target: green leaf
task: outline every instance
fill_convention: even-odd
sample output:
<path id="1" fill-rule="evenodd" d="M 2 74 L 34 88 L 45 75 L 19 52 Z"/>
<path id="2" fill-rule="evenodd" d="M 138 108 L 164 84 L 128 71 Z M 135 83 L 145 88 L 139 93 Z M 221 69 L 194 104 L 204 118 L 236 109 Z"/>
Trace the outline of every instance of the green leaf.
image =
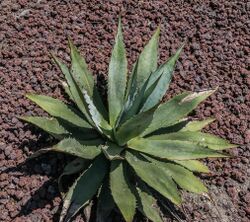
<path id="1" fill-rule="evenodd" d="M 214 121 L 216 120 L 213 118 L 207 118 L 207 119 L 200 121 L 191 121 L 186 124 L 185 127 L 182 128 L 181 131 L 199 131 L 201 130 L 208 125 Z"/>
<path id="2" fill-rule="evenodd" d="M 177 164 L 181 165 L 191 171 L 195 172 L 208 173 L 210 172 L 208 167 L 199 161 L 197 160 L 174 160 L 174 162 L 179 163 Z"/>
<path id="3" fill-rule="evenodd" d="M 76 181 L 75 183 L 70 189 L 64 200 L 64 207 L 62 208 L 65 208 L 65 204 L 67 207 L 66 215 L 63 221 L 67 222 L 90 200 L 96 193 L 98 189 L 101 185 L 104 178 L 108 170 L 108 161 L 101 155 L 95 159 L 90 167 L 84 172 L 79 177 Z M 64 217 L 64 215 L 61 216 Z"/>
<path id="4" fill-rule="evenodd" d="M 210 157 L 227 157 L 227 156 L 223 154 L 194 143 L 185 141 L 165 140 L 154 140 L 139 138 L 135 138 L 137 139 L 130 140 L 128 143 L 128 147 L 132 149 L 164 159 L 177 160 L 181 160 L 194 159 Z"/>
<path id="5" fill-rule="evenodd" d="M 207 189 L 199 179 L 193 175 L 193 173 L 181 166 L 173 163 L 159 161 L 155 159 L 148 157 L 146 157 L 146 158 L 158 167 L 163 169 L 169 176 L 173 178 L 173 179 L 182 189 L 186 189 L 188 191 L 200 194 L 208 191 L 207 190 Z"/>
<path id="6" fill-rule="evenodd" d="M 71 68 L 71 72 L 80 89 L 80 90 L 85 89 L 91 97 L 93 96 L 94 86 L 94 80 L 93 76 L 88 69 L 85 59 L 81 56 L 77 49 L 74 45 L 72 41 L 69 39 L 70 52 L 72 64 Z"/>
<path id="7" fill-rule="evenodd" d="M 108 123 L 103 117 L 102 115 L 98 110 L 93 102 L 91 98 L 85 90 L 83 88 L 83 93 L 85 100 L 88 105 L 88 110 L 91 117 L 97 129 L 102 133 L 104 132 L 104 134 L 110 137 L 112 128 L 111 127 Z"/>
<path id="8" fill-rule="evenodd" d="M 106 158 L 110 160 L 120 160 L 124 159 L 121 155 L 121 153 L 124 149 L 124 147 L 119 146 L 116 144 L 108 141 L 106 145 L 102 146 L 101 147 L 102 150 Z"/>
<path id="9" fill-rule="evenodd" d="M 138 59 L 138 67 L 136 71 L 137 78 L 136 79 L 136 85 L 138 89 L 141 89 L 143 85 L 148 78 L 151 73 L 156 70 L 157 66 L 158 52 L 158 45 L 160 30 L 159 26 L 156 31 L 150 40 L 141 53 Z"/>
<path id="10" fill-rule="evenodd" d="M 60 192 L 63 192 L 64 188 L 63 187 L 63 178 L 66 176 L 70 175 L 75 174 L 87 168 L 89 164 L 89 161 L 85 159 L 79 158 L 77 158 L 67 164 L 64 168 L 63 172 L 58 179 L 59 188 Z"/>
<path id="11" fill-rule="evenodd" d="M 54 152 L 60 152 L 72 155 L 78 157 L 86 159 L 92 159 L 94 158 L 101 153 L 101 148 L 99 147 L 103 144 L 103 140 L 99 139 L 99 140 L 79 141 L 75 139 L 71 138 L 67 138 L 62 140 L 51 148 L 43 149 L 41 149 L 30 156 L 29 159 L 31 159 L 40 156 L 40 155 L 51 151 Z"/>
<path id="12" fill-rule="evenodd" d="M 119 145 L 123 145 L 128 141 L 133 138 L 139 136 L 148 126 L 151 123 L 156 107 L 155 107 L 145 112 L 141 113 L 137 115 L 136 115 L 128 120 L 123 124 L 121 126 L 118 130 L 115 136 L 117 140 Z"/>
<path id="13" fill-rule="evenodd" d="M 119 19 L 118 31 L 116 36 L 114 48 L 112 52 L 111 60 L 109 65 L 108 86 L 108 93 L 109 111 L 110 126 L 115 126 L 116 121 L 121 111 L 124 104 L 124 100 L 126 87 L 127 71 L 127 63 L 125 46 L 123 42 L 121 20 Z"/>
<path id="14" fill-rule="evenodd" d="M 149 78 L 151 73 L 156 70 L 157 66 L 158 52 L 158 43 L 160 31 L 160 30 L 159 26 L 156 31 L 140 55 L 134 66 L 131 74 L 129 80 L 126 93 L 126 101 L 124 113 L 125 116 L 123 117 L 124 121 L 125 121 L 135 114 L 136 114 L 142 101 L 143 96 L 147 86 Z"/>
<path id="15" fill-rule="evenodd" d="M 77 49 L 74 45 L 72 41 L 69 38 L 69 42 L 71 57 L 72 64 L 71 67 L 71 72 L 73 77 L 81 91 L 86 90 L 88 94 L 93 100 L 95 105 L 98 109 L 105 119 L 107 119 L 107 112 L 105 107 L 99 94 L 97 89 L 94 84 L 94 80 L 93 76 L 88 69 L 87 65 L 84 59 L 80 54 Z"/>
<path id="16" fill-rule="evenodd" d="M 29 116 L 31 117 L 18 117 L 18 118 L 30 123 L 31 123 L 47 132 L 57 139 L 60 140 L 64 138 L 71 137 L 73 137 L 80 140 L 84 140 L 97 139 L 99 136 L 95 130 L 93 129 L 88 129 L 75 126 L 74 126 L 68 122 L 61 119 L 54 118 L 40 117 L 35 117 Z"/>
<path id="17" fill-rule="evenodd" d="M 18 118 L 27 122 L 31 123 L 47 132 L 57 139 L 62 139 L 70 134 L 69 133 L 65 128 L 60 125 L 60 124 L 56 118 L 38 117 L 29 116 L 19 117 Z"/>
<path id="18" fill-rule="evenodd" d="M 151 136 L 152 137 L 148 137 L 148 139 L 153 140 L 168 140 L 183 141 L 187 141 L 192 142 L 199 145 L 207 147 L 214 150 L 221 150 L 230 148 L 237 147 L 237 145 L 231 144 L 227 141 L 223 139 L 207 133 L 198 132 L 194 131 L 185 131 L 183 132 L 178 132 L 166 134 Z"/>
<path id="19" fill-rule="evenodd" d="M 132 222 L 135 213 L 136 205 L 136 199 L 134 194 L 131 189 L 129 179 L 127 174 L 128 174 L 124 165 L 124 162 L 117 160 L 111 162 L 110 178 L 110 182 L 111 192 L 114 200 L 116 204 L 120 210 L 126 222 Z"/>
<path id="20" fill-rule="evenodd" d="M 64 90 L 70 99 L 70 100 L 74 101 L 74 99 L 70 91 L 68 83 L 64 81 L 61 81 L 62 87 L 63 85 Z"/>
<path id="21" fill-rule="evenodd" d="M 132 91 L 131 93 L 128 97 L 126 101 L 122 111 L 121 116 L 118 122 L 120 124 L 124 123 L 124 122 L 132 117 L 139 112 L 140 107 L 143 100 L 143 98 L 149 79 L 150 78 L 148 78 L 143 85 L 141 89 L 137 88 L 136 87 L 136 81 L 133 79 L 131 91 Z M 135 69 L 135 73 L 136 71 L 138 66 L 137 65 L 139 63 L 136 63 Z"/>
<path id="22" fill-rule="evenodd" d="M 30 99 L 30 100 L 34 102 L 44 110 L 52 116 L 62 119 L 66 121 L 70 124 L 74 125 L 83 129 L 86 128 L 86 130 L 88 130 L 92 128 L 90 124 L 86 121 L 85 122 L 84 117 L 80 116 L 75 109 L 74 109 L 68 105 L 57 99 L 43 95 L 27 94 L 26 97 Z"/>
<path id="23" fill-rule="evenodd" d="M 140 183 L 138 187 L 137 186 L 138 198 L 138 207 L 139 211 L 153 222 L 160 222 L 164 221 L 160 218 L 159 211 L 157 207 L 156 200 L 151 193 L 144 184 Z"/>
<path id="24" fill-rule="evenodd" d="M 145 94 L 149 94 L 144 100 L 143 105 L 140 111 L 141 112 L 147 111 L 149 109 L 153 107 L 161 101 L 167 90 L 171 81 L 174 69 L 176 62 L 178 59 L 184 45 L 183 44 L 171 58 L 157 69 L 150 77 Z M 150 87 L 154 86 L 154 87 L 153 91 Z M 154 84 L 157 80 L 157 84 L 155 86 Z M 152 91 L 149 93 L 146 91 Z"/>
<path id="25" fill-rule="evenodd" d="M 80 110 L 84 115 L 90 124 L 92 121 L 89 116 L 89 114 L 87 110 L 87 105 L 80 89 L 73 78 L 67 66 L 60 61 L 57 57 L 53 55 L 53 58 L 56 63 L 61 70 L 65 77 L 69 86 L 70 94 L 73 98 L 73 100 L 77 105 Z"/>
<path id="26" fill-rule="evenodd" d="M 109 187 L 109 181 L 110 180 L 106 179 L 103 184 L 100 192 L 97 199 L 98 199 L 96 217 L 96 222 L 105 222 L 109 221 L 111 222 L 111 220 L 108 220 L 110 215 L 112 211 L 115 207 L 115 204 L 113 198 L 111 194 L 111 191 Z"/>
<path id="27" fill-rule="evenodd" d="M 206 91 L 191 93 L 186 92 L 176 96 L 170 100 L 166 103 L 159 106 L 157 110 L 155 111 L 152 122 L 151 123 L 147 129 L 143 132 L 142 136 L 144 136 L 161 128 L 167 127 L 176 123 L 185 116 L 198 106 L 198 104 L 202 102 L 204 100 L 210 95 L 216 91 L 214 90 L 209 90 L 207 91 Z"/>
<path id="28" fill-rule="evenodd" d="M 165 197 L 167 198 L 175 204 L 180 206 L 181 200 L 177 188 L 171 177 L 161 168 L 159 168 L 153 164 L 149 162 L 144 158 L 140 155 L 134 152 L 128 151 L 126 153 L 126 159 L 129 164 L 135 171 L 138 176 L 151 187 L 153 188 Z"/>

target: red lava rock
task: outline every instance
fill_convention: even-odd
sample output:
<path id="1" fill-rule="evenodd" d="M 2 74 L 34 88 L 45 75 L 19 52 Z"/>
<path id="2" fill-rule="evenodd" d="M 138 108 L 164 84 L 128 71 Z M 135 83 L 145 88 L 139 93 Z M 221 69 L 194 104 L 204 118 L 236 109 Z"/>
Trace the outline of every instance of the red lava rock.
<path id="1" fill-rule="evenodd" d="M 90 1 L 44 1 L 34 1 L 20 0 L 11 2 L 6 0 L 0 2 L 0 59 L 0 191 L 0 197 L 1 208 L 0 221 L 9 222 L 17 222 L 52 221 L 55 212 L 50 209 L 61 204 L 61 199 L 56 184 L 52 182 L 42 186 L 50 177 L 54 179 L 58 177 L 62 168 L 66 161 L 63 155 L 52 155 L 33 162 L 22 169 L 17 165 L 23 162 L 28 155 L 43 147 L 51 145 L 54 141 L 48 140 L 47 134 L 30 125 L 18 120 L 17 116 L 28 115 L 48 115 L 24 97 L 26 92 L 35 92 L 51 96 L 67 101 L 67 96 L 63 93 L 60 81 L 64 77 L 51 61 L 48 53 L 52 51 L 65 61 L 69 62 L 67 43 L 67 36 L 70 36 L 79 47 L 96 79 L 102 95 L 105 95 L 105 91 L 109 58 L 113 44 L 118 15 L 121 14 L 124 27 L 124 36 L 130 69 L 141 50 L 157 26 L 161 23 L 160 63 L 164 62 L 178 47 L 182 42 L 187 41 L 176 69 L 172 84 L 165 99 L 169 99 L 174 95 L 186 90 L 199 90 L 219 86 L 218 91 L 198 107 L 191 117 L 201 119 L 213 115 L 217 120 L 204 130 L 222 137 L 241 146 L 229 152 L 236 157 L 223 160 L 205 160 L 209 167 L 215 173 L 202 178 L 209 184 L 213 184 L 223 191 L 227 191 L 228 195 L 234 200 L 234 208 L 237 213 L 232 214 L 230 209 L 223 209 L 228 216 L 227 221 L 249 221 L 249 208 L 240 209 L 239 205 L 249 204 L 247 193 L 239 198 L 237 190 L 248 191 L 244 184 L 249 177 L 250 141 L 249 135 L 250 123 L 250 89 L 249 28 L 248 17 L 250 5 L 247 1 L 212 1 L 208 0 L 200 1 L 104 1 L 96 0 Z M 205 207 L 201 209 L 190 206 L 188 217 L 196 221 L 211 221 L 211 212 Z M 30 198 L 39 190 L 35 198 L 38 204 L 30 204 Z M 16 208 L 11 209 L 12 204 L 7 209 L 7 203 L 15 203 Z M 28 215 L 17 215 L 23 208 Z M 79 221 L 83 221 L 79 214 Z"/>
<path id="2" fill-rule="evenodd" d="M 249 216 L 250 214 L 250 207 L 248 207 L 244 209 L 247 215 Z"/>
<path id="3" fill-rule="evenodd" d="M 238 193 L 236 189 L 234 188 L 236 187 L 229 187 L 228 189 L 227 187 L 227 192 L 230 197 L 235 200 L 237 199 Z"/>

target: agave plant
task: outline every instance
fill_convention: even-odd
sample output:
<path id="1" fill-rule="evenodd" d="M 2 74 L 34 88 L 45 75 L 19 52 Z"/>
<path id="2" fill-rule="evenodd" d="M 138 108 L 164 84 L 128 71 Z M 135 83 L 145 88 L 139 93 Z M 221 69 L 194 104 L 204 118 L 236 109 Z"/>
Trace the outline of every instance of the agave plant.
<path id="1" fill-rule="evenodd" d="M 192 121 L 186 117 L 200 103 L 213 93 L 215 89 L 197 92 L 183 92 L 161 105 L 162 99 L 168 89 L 176 62 L 182 50 L 183 46 L 179 48 L 175 54 L 157 68 L 157 55 L 160 30 L 158 28 L 140 55 L 133 67 L 132 73 L 128 76 L 126 53 L 122 35 L 121 21 L 119 21 L 118 29 L 108 71 L 108 89 L 107 96 L 108 104 L 106 108 L 95 85 L 93 76 L 87 68 L 87 64 L 71 41 L 69 41 L 71 60 L 71 67 L 69 68 L 53 55 L 54 60 L 64 74 L 66 81 L 63 85 L 68 97 L 76 104 L 75 108 L 57 99 L 45 95 L 27 94 L 27 98 L 34 102 L 52 116 L 51 118 L 41 117 L 22 117 L 22 119 L 37 126 L 44 130 L 61 142 L 49 148 L 40 150 L 32 156 L 34 157 L 49 151 L 62 152 L 77 157 L 67 164 L 59 180 L 59 188 L 63 189 L 65 175 L 79 175 L 64 194 L 64 201 L 60 221 L 69 221 L 79 210 L 88 206 L 96 196 L 97 202 L 96 220 L 99 222 L 107 220 L 114 208 L 119 209 L 125 221 L 131 222 L 137 209 L 153 222 L 163 221 L 155 204 L 157 200 L 155 193 L 179 206 L 182 200 L 179 191 L 181 189 L 200 194 L 207 191 L 206 187 L 192 172 L 208 173 L 209 169 L 197 159 L 215 157 L 227 157 L 222 150 L 236 146 L 211 134 L 201 132 L 202 128 L 215 120 L 211 118 L 200 121 Z"/>

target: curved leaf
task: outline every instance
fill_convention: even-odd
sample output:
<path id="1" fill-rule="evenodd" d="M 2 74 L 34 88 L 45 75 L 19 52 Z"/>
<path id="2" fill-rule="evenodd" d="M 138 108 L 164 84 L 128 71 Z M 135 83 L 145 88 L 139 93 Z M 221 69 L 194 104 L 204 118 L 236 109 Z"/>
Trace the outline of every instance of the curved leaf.
<path id="1" fill-rule="evenodd" d="M 63 187 L 63 178 L 66 176 L 70 175 L 75 174 L 85 169 L 86 169 L 89 164 L 89 161 L 85 159 L 79 158 L 77 158 L 67 164 L 64 168 L 63 172 L 58 179 L 58 183 L 60 192 L 63 192 L 64 188 Z"/>
<path id="2" fill-rule="evenodd" d="M 130 179 L 127 173 L 127 170 L 124 165 L 124 162 L 117 160 L 111 162 L 110 175 L 110 185 L 111 193 L 113 197 L 116 204 L 120 210 L 126 222 L 132 222 L 135 213 L 136 203 L 136 199 L 131 187 L 129 179 Z"/>
<path id="3" fill-rule="evenodd" d="M 145 112 L 141 113 L 138 114 L 128 120 L 123 124 L 122 124 L 115 135 L 116 139 L 117 140 L 119 145 L 123 145 L 128 141 L 133 138 L 139 136 L 148 126 L 151 123 L 156 107 L 153 108 Z"/>
<path id="4" fill-rule="evenodd" d="M 160 28 L 158 27 L 157 29 L 150 40 L 144 48 L 140 55 L 138 59 L 138 67 L 136 71 L 137 78 L 136 79 L 136 88 L 141 89 L 144 83 L 148 78 L 151 73 L 152 72 L 157 69 L 158 49 L 158 44 L 160 32 Z"/>
<path id="5" fill-rule="evenodd" d="M 198 92 L 192 93 L 186 92 L 176 96 L 164 104 L 160 105 L 158 109 L 156 110 L 151 123 L 147 129 L 143 132 L 142 136 L 144 136 L 152 132 L 164 127 L 167 127 L 176 123 L 194 109 L 198 106 L 198 104 L 204 100 L 210 95 L 216 91 L 214 90 L 209 90 L 196 93 Z"/>
<path id="6" fill-rule="evenodd" d="M 179 163 L 177 164 L 181 165 L 191 171 L 195 172 L 208 173 L 210 172 L 208 167 L 199 161 L 197 160 L 174 160 L 174 162 Z"/>
<path id="7" fill-rule="evenodd" d="M 109 221 L 111 222 L 111 220 L 108 220 L 109 216 L 114 208 L 115 208 L 115 204 L 113 198 L 111 194 L 111 191 L 109 187 L 109 181 L 110 180 L 106 179 L 103 184 L 101 188 L 101 190 L 98 196 L 97 210 L 96 215 L 96 222 L 105 222 Z"/>
<path id="8" fill-rule="evenodd" d="M 181 131 L 199 131 L 201 130 L 208 125 L 214 121 L 216 120 L 213 118 L 208 118 L 204 120 L 199 121 L 201 120 L 194 120 L 189 122 L 185 125 L 186 126 L 182 128 Z"/>
<path id="9" fill-rule="evenodd" d="M 73 138 L 67 138 L 62 140 L 51 148 L 43 149 L 41 149 L 30 156 L 29 159 L 31 159 L 39 156 L 45 153 L 50 152 L 60 152 L 72 155 L 78 157 L 86 159 L 92 159 L 94 158 L 101 153 L 101 150 L 100 146 L 104 143 L 101 139 L 97 140 L 81 141 L 79 141 Z"/>
<path id="10" fill-rule="evenodd" d="M 149 189 L 148 190 L 144 184 L 143 186 L 141 182 L 137 188 L 138 196 L 138 207 L 139 211 L 153 222 L 160 222 L 164 221 L 160 218 L 159 211 L 157 207 L 156 200 L 150 192 Z"/>
<path id="11" fill-rule="evenodd" d="M 96 193 L 98 189 L 101 185 L 104 178 L 108 170 L 108 163 L 106 159 L 101 155 L 95 159 L 90 167 L 83 173 L 82 173 L 70 189 L 64 200 L 63 213 L 60 217 L 65 219 L 60 221 L 68 222 Z M 67 208 L 66 210 L 64 209 Z"/>
<path id="12" fill-rule="evenodd" d="M 160 102 L 163 97 L 165 94 L 169 86 L 173 73 L 176 62 L 178 59 L 184 45 L 183 44 L 171 58 L 157 69 L 150 77 L 145 94 L 149 94 L 144 100 L 143 105 L 140 111 L 140 112 L 144 112 L 153 107 Z M 153 91 L 151 88 L 154 84 L 157 81 L 157 84 L 155 85 Z M 147 93 L 147 92 L 149 90 L 153 92 Z"/>
<path id="13" fill-rule="evenodd" d="M 25 96 L 30 99 L 30 100 L 34 102 L 44 110 L 52 116 L 57 117 L 66 121 L 70 124 L 83 128 L 90 129 L 93 127 L 82 118 L 77 112 L 77 111 L 68 105 L 57 99 L 43 95 L 29 94 Z"/>
<path id="14" fill-rule="evenodd" d="M 77 105 L 80 110 L 84 115 L 90 124 L 92 121 L 89 116 L 89 114 L 87 110 L 87 105 L 80 89 L 73 78 L 67 66 L 60 61 L 57 57 L 53 55 L 53 58 L 56 63 L 61 70 L 65 77 L 69 86 L 70 94 L 73 98 L 73 100 Z"/>
<path id="15" fill-rule="evenodd" d="M 181 203 L 181 199 L 178 192 L 177 188 L 171 177 L 161 168 L 159 168 L 153 164 L 149 162 L 144 158 L 135 152 L 127 151 L 125 156 L 127 161 L 131 166 L 139 177 L 151 187 L 153 188 L 165 197 L 172 201 L 174 204 L 178 205 Z"/>
<path id="16" fill-rule="evenodd" d="M 111 142 L 107 142 L 107 144 L 103 146 L 101 146 L 101 149 L 106 158 L 110 160 L 121 160 L 124 158 L 121 155 L 121 153 L 124 149 L 124 147 L 119 146 L 116 144 Z"/>
<path id="17" fill-rule="evenodd" d="M 97 129 L 102 133 L 103 133 L 110 138 L 111 136 L 111 132 L 112 128 L 111 127 L 98 110 L 93 102 L 91 98 L 88 94 L 86 90 L 82 89 L 85 100 L 88 105 L 88 111 Z"/>
<path id="18" fill-rule="evenodd" d="M 119 19 L 118 31 L 116 36 L 114 48 L 112 52 L 111 60 L 109 65 L 108 86 L 108 93 L 109 111 L 110 126 L 115 126 L 116 121 L 121 111 L 124 104 L 124 100 L 126 87 L 127 71 L 127 63 L 125 46 L 123 42 L 121 20 Z"/>
<path id="19" fill-rule="evenodd" d="M 27 122 L 31 123 L 47 132 L 57 139 L 62 139 L 66 136 L 70 135 L 70 134 L 64 127 L 60 125 L 57 119 L 53 118 L 41 117 L 26 116 L 22 117 L 18 117 L 18 118 Z"/>
<path id="20" fill-rule="evenodd" d="M 132 222 L 135 213 L 136 205 L 136 199 L 134 193 L 132 192 L 129 180 L 126 169 L 124 165 L 124 162 L 118 160 L 116 161 L 112 161 L 111 163 L 110 178 L 110 186 L 112 195 L 114 200 L 116 204 L 120 210 L 126 222 Z"/>
<path id="21" fill-rule="evenodd" d="M 200 194 L 208 191 L 207 190 L 207 189 L 199 179 L 193 175 L 193 173 L 188 170 L 184 168 L 179 165 L 173 163 L 160 161 L 155 159 L 148 156 L 146 156 L 142 155 L 153 164 L 154 164 L 158 167 L 163 169 L 170 177 L 172 177 L 175 182 L 183 189 L 185 189 L 191 192 L 197 193 Z"/>
<path id="22" fill-rule="evenodd" d="M 74 45 L 72 41 L 69 39 L 70 52 L 71 56 L 72 65 L 71 66 L 71 72 L 73 77 L 81 91 L 86 90 L 89 96 L 93 99 L 94 103 L 98 110 L 103 116 L 106 120 L 107 118 L 107 112 L 105 107 L 99 94 L 97 89 L 94 84 L 94 80 L 93 76 L 88 69 L 87 65 L 84 58 L 81 56 L 77 49 Z"/>
<path id="23" fill-rule="evenodd" d="M 237 145 L 231 144 L 227 141 L 221 138 L 215 136 L 211 134 L 193 131 L 194 132 L 187 131 L 183 131 L 185 132 L 178 132 L 165 134 L 148 137 L 148 139 L 153 140 L 168 140 L 183 141 L 187 141 L 192 142 L 199 145 L 207 147 L 214 150 L 221 150 L 230 148 L 237 147 Z"/>
<path id="24" fill-rule="evenodd" d="M 212 150 L 191 142 L 182 141 L 168 140 L 154 140 L 139 138 L 135 138 L 137 139 L 130 140 L 128 143 L 128 147 L 132 149 L 164 159 L 177 160 L 181 160 L 194 159 L 212 157 L 227 157 L 227 156 L 223 154 L 216 151 Z"/>

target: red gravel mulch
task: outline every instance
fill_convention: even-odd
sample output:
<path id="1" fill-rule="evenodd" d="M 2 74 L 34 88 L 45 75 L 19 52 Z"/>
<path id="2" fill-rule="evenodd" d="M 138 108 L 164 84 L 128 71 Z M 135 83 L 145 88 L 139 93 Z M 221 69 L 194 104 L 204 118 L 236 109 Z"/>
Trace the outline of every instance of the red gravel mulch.
<path id="1" fill-rule="evenodd" d="M 97 79 L 100 90 L 105 94 L 107 67 L 117 25 L 118 15 L 121 14 L 124 27 L 124 32 L 130 66 L 159 23 L 161 23 L 160 62 L 165 61 L 186 39 L 186 46 L 178 63 L 174 78 L 167 99 L 173 95 L 185 90 L 199 90 L 219 86 L 219 90 L 191 114 L 200 119 L 211 116 L 217 119 L 206 130 L 229 140 L 233 143 L 240 144 L 239 148 L 229 151 L 234 157 L 230 159 L 209 160 L 205 161 L 213 173 L 208 176 L 202 176 L 209 188 L 212 200 L 184 193 L 185 203 L 182 209 L 186 217 L 186 221 L 205 221 L 209 222 L 224 221 L 245 222 L 250 221 L 250 171 L 249 167 L 250 147 L 250 47 L 250 3 L 245 0 L 237 1 L 215 1 L 211 0 L 197 1 L 140 1 L 134 0 L 118 1 L 42 0 L 0 0 L 0 7 L 0 197 L 0 221 L 29 222 L 56 221 L 58 211 L 61 201 L 57 186 L 56 180 L 67 160 L 66 156 L 50 154 L 39 159 L 25 163 L 26 158 L 35 151 L 51 144 L 53 140 L 36 128 L 18 121 L 17 115 L 46 115 L 43 111 L 23 97 L 26 92 L 36 92 L 67 100 L 61 86 L 62 76 L 49 57 L 49 52 L 53 51 L 64 60 L 69 61 L 69 51 L 67 45 L 67 36 L 71 37 L 80 49 Z M 79 214 L 75 221 L 83 221 Z M 173 221 L 166 214 L 165 221 Z"/>

